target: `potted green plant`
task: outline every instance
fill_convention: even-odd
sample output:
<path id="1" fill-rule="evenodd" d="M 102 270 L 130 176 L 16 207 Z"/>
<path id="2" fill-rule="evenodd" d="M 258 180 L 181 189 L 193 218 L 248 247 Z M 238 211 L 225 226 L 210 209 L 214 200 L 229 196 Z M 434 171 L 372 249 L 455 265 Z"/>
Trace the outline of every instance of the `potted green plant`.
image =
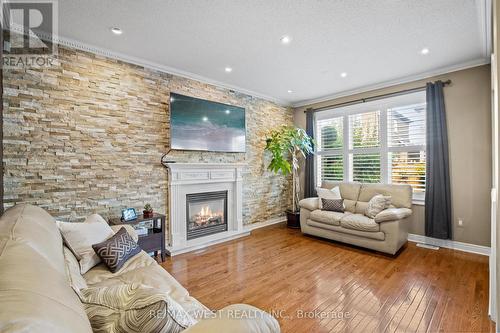
<path id="1" fill-rule="evenodd" d="M 143 213 L 143 217 L 146 218 L 152 218 L 153 216 L 153 209 L 152 207 L 148 202 L 144 207 Z"/>
<path id="2" fill-rule="evenodd" d="M 277 174 L 281 172 L 284 175 L 292 174 L 292 192 L 293 197 L 292 210 L 287 212 L 287 226 L 294 228 L 300 228 L 298 203 L 300 199 L 300 183 L 298 174 L 299 166 L 299 157 L 305 157 L 313 152 L 314 140 L 302 129 L 291 126 L 284 126 L 271 131 L 266 138 L 266 145 L 265 149 L 271 153 L 272 160 L 267 168 Z"/>

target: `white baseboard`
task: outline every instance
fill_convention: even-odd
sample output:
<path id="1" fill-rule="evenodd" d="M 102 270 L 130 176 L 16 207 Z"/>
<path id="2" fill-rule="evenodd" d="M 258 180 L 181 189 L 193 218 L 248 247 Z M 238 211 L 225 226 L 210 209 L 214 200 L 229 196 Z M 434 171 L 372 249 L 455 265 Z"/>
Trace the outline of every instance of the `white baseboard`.
<path id="1" fill-rule="evenodd" d="M 491 251 L 490 247 L 483 246 L 472 244 L 460 242 L 452 240 L 446 240 L 429 237 L 413 234 L 408 234 L 408 241 L 419 243 L 423 243 L 432 245 L 456 250 L 466 252 L 489 256 Z"/>
<path id="2" fill-rule="evenodd" d="M 260 222 L 249 224 L 243 226 L 243 229 L 249 231 L 268 226 L 275 224 L 281 223 L 287 221 L 286 216 L 282 216 L 282 217 L 273 218 L 262 222 Z"/>

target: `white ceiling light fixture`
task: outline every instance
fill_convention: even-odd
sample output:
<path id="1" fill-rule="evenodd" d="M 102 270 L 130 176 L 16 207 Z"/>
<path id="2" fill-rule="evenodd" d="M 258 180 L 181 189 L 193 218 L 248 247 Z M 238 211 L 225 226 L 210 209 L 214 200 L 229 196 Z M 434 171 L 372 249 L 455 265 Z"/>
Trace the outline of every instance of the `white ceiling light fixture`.
<path id="1" fill-rule="evenodd" d="M 230 114 L 232 112 L 229 110 L 225 110 L 226 115 L 227 114 Z"/>
<path id="2" fill-rule="evenodd" d="M 343 78 L 347 77 L 347 73 L 346 72 L 342 72 L 341 74 L 340 72 L 340 77 Z"/>
<path id="3" fill-rule="evenodd" d="M 291 94 L 293 93 L 293 90 L 287 90 L 288 93 Z"/>
<path id="4" fill-rule="evenodd" d="M 233 69 L 230 67 L 225 67 L 225 72 L 229 73 L 232 72 Z"/>
<path id="5" fill-rule="evenodd" d="M 290 43 L 292 39 L 290 36 L 286 35 L 285 35 L 281 37 L 280 40 L 282 44 L 286 45 Z"/>
<path id="6" fill-rule="evenodd" d="M 423 55 L 426 55 L 430 53 L 428 52 L 430 52 L 428 48 L 424 48 L 419 52 Z"/>
<path id="7" fill-rule="evenodd" d="M 116 35 L 120 35 L 124 32 L 119 28 L 117 27 L 113 27 L 112 29 L 111 27 L 111 31 Z"/>

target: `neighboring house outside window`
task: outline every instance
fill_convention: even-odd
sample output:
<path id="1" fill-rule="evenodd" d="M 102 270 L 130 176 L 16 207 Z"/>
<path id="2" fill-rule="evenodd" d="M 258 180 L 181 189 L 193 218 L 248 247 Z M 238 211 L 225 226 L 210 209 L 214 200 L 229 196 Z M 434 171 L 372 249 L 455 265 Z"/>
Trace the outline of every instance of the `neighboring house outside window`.
<path id="1" fill-rule="evenodd" d="M 368 183 L 377 183 L 410 184 L 414 192 L 414 201 L 423 201 L 425 196 L 425 91 L 409 94 L 315 113 L 316 161 L 316 178 L 318 186 L 324 181 L 354 181 Z"/>

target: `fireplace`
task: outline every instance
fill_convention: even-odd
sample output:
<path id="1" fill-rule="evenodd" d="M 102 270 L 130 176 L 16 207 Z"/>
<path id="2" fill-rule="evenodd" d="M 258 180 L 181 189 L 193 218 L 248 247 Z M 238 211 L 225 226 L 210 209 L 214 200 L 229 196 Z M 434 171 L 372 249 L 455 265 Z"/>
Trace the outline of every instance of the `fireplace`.
<path id="1" fill-rule="evenodd" d="M 166 251 L 171 256 L 195 250 L 226 241 L 249 235 L 251 230 L 243 228 L 242 197 L 243 164 L 235 163 L 193 163 L 173 162 L 167 164 L 169 171 L 169 208 L 168 231 Z"/>
<path id="2" fill-rule="evenodd" d="M 217 233 L 226 231 L 228 230 L 227 217 L 227 207 L 228 191 L 216 191 L 212 192 L 206 192 L 202 193 L 186 194 L 187 240 L 193 239 Z"/>

